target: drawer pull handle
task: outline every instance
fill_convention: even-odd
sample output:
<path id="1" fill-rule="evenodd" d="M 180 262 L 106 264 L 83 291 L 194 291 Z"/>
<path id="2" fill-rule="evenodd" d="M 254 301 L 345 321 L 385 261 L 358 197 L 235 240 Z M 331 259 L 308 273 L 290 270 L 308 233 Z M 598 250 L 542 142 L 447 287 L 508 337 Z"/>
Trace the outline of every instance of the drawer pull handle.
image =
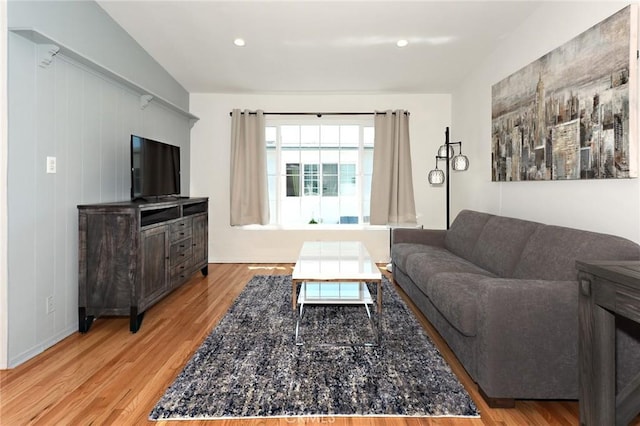
<path id="1" fill-rule="evenodd" d="M 186 246 L 183 244 L 178 247 L 183 248 Z"/>

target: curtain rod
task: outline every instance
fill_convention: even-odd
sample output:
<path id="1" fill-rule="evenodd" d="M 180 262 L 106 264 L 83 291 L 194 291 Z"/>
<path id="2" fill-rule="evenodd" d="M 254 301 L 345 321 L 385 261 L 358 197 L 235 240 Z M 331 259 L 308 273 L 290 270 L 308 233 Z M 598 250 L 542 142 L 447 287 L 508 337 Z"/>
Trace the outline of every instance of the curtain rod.
<path id="1" fill-rule="evenodd" d="M 263 115 L 314 115 L 318 117 L 325 115 L 350 115 L 348 116 L 357 115 L 370 115 L 383 114 L 386 112 L 264 112 Z M 255 115 L 257 112 L 249 112 L 250 115 Z M 403 114 L 410 114 L 407 110 Z M 232 117 L 232 111 L 228 114 Z M 241 115 L 245 113 L 244 111 L 241 111 Z M 392 114 L 396 115 L 396 112 L 392 112 Z"/>

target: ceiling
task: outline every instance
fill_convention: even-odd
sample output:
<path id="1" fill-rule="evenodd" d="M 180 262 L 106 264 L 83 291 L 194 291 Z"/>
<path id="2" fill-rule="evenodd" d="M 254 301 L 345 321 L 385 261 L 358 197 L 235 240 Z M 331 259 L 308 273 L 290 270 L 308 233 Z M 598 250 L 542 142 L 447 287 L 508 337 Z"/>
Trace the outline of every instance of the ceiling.
<path id="1" fill-rule="evenodd" d="M 190 93 L 255 93 L 278 92 L 333 93 L 448 93 L 505 37 L 521 24 L 541 3 L 534 1 L 350 1 L 325 0 L 309 1 L 238 0 L 234 1 L 98 0 L 98 4 Z M 236 47 L 232 42 L 239 36 L 246 41 L 245 47 Z M 410 44 L 402 49 L 395 46 L 398 39 L 407 39 Z"/>

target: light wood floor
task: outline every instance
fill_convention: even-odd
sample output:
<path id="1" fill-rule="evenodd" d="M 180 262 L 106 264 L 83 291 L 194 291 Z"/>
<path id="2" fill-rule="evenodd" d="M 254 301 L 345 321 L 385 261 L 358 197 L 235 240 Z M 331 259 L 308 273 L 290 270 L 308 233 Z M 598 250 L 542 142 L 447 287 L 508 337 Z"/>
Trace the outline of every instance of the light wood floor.
<path id="1" fill-rule="evenodd" d="M 209 277 L 196 276 L 147 312 L 139 332 L 132 335 L 128 330 L 128 318 L 99 318 L 86 335 L 75 333 L 37 357 L 14 369 L 0 372 L 0 425 L 42 424 L 47 425 L 128 425 L 159 424 L 280 425 L 322 423 L 348 425 L 578 425 L 578 404 L 574 401 L 517 401 L 515 409 L 490 409 L 485 405 L 473 383 L 441 339 L 421 315 L 417 315 L 480 409 L 482 419 L 444 418 L 308 418 L 267 419 L 207 422 L 148 422 L 147 417 L 152 408 L 209 332 L 218 322 L 251 277 L 257 274 L 291 274 L 292 265 L 209 264 Z M 415 313 L 415 306 L 408 302 Z M 397 288 L 406 301 L 406 296 Z"/>

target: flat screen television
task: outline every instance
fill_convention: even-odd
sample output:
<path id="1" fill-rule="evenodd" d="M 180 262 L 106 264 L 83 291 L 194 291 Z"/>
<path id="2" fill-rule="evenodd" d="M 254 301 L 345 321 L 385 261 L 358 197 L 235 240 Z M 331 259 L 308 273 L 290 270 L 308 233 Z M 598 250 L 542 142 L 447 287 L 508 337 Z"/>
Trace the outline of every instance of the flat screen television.
<path id="1" fill-rule="evenodd" d="M 169 196 L 178 196 L 180 192 L 180 147 L 131 134 L 131 200 L 155 198 L 156 199 Z"/>

